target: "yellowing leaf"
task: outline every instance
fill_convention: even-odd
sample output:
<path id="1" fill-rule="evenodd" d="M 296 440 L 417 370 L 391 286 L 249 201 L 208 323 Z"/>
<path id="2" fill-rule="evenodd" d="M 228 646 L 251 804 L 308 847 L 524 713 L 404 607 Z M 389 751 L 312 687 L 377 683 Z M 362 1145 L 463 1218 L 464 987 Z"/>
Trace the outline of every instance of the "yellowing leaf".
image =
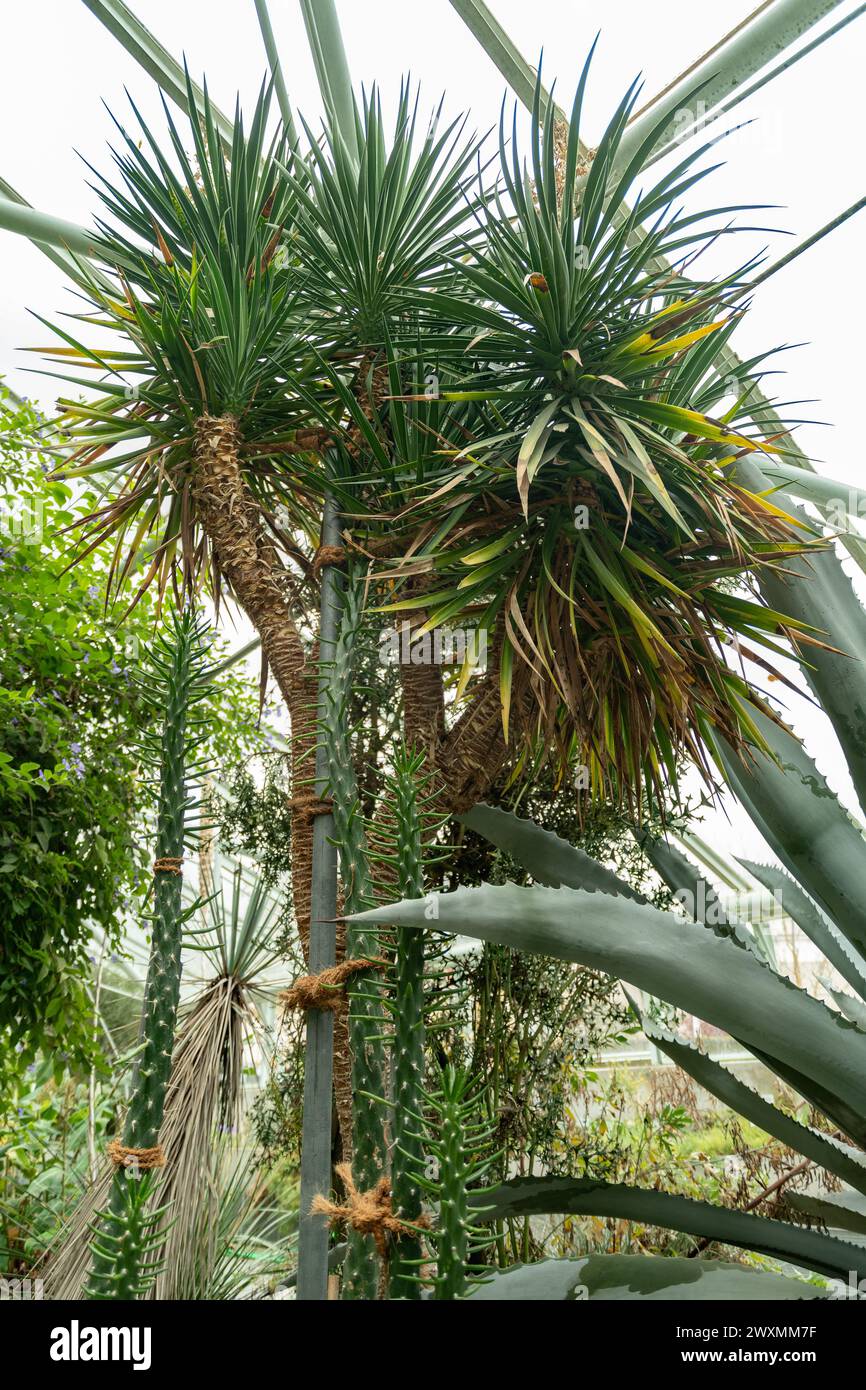
<path id="1" fill-rule="evenodd" d="M 658 358 L 683 350 L 725 325 L 725 319 L 694 330 L 656 346 L 650 335 L 643 335 L 643 339 L 649 339 L 645 347 L 635 343 L 633 350 L 641 352 L 646 355 Z"/>

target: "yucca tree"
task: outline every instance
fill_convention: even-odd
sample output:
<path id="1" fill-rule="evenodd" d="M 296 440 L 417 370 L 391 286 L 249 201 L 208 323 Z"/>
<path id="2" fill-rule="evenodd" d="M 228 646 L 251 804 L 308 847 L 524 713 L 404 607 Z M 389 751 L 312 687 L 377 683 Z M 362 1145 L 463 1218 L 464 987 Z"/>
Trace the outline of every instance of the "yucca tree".
<path id="1" fill-rule="evenodd" d="M 743 453 L 785 450 L 743 421 L 759 360 L 722 379 L 712 364 L 743 310 L 750 266 L 709 282 L 686 274 L 706 243 L 729 232 L 733 209 L 679 213 L 677 201 L 706 175 L 700 148 L 639 194 L 625 222 L 616 211 L 640 175 L 652 136 L 617 176 L 619 144 L 638 95 L 634 85 L 620 103 L 588 168 L 581 164 L 581 116 L 589 59 L 580 78 L 567 134 L 534 111 L 530 181 L 515 136 L 500 126 L 497 171 L 471 183 L 480 148 L 459 121 L 420 134 L 406 86 L 388 138 L 375 90 L 357 114 L 351 143 L 331 118 L 304 160 L 281 134 L 267 141 L 269 91 L 260 95 L 247 136 L 238 112 L 230 151 L 223 149 L 209 107 L 191 127 L 193 159 L 169 115 L 167 153 L 142 122 L 145 149 L 123 131 L 114 183 L 100 179 L 99 247 L 114 293 L 91 276 L 89 318 L 120 335 L 117 348 L 87 349 L 69 335 L 60 353 L 103 373 L 103 395 L 91 403 L 61 402 L 77 447 L 73 470 L 109 472 L 113 495 L 92 521 L 88 544 L 115 541 L 114 584 L 125 583 L 143 558 L 144 579 L 227 582 L 261 635 L 263 653 L 292 711 L 298 757 L 310 755 L 312 690 L 299 628 L 299 583 L 311 570 L 304 535 L 316 538 L 324 492 L 334 495 L 357 545 L 380 561 L 391 613 L 428 628 L 448 623 L 484 629 L 493 648 L 485 678 L 460 682 L 454 716 L 446 716 L 440 669 L 424 663 L 402 667 L 406 743 L 442 769 L 446 806 L 470 805 L 521 748 L 589 765 L 594 792 L 634 798 L 642 785 L 657 795 L 685 752 L 708 771 L 704 742 L 716 728 L 736 745 L 755 734 L 755 696 L 724 650 L 774 649 L 774 636 L 805 632 L 748 594 L 756 574 L 781 564 L 805 544 L 802 528 L 729 475 Z M 680 268 L 658 269 L 663 254 Z"/>
<path id="2" fill-rule="evenodd" d="M 248 134 L 238 111 L 230 154 L 221 145 L 206 101 L 204 120 L 189 125 L 195 153 L 190 157 L 167 107 L 168 149 L 163 149 L 136 112 L 144 137 L 144 148 L 120 126 L 115 183 L 97 174 L 100 274 L 88 277 L 91 303 L 79 319 L 113 332 L 114 346 L 91 349 L 56 329 L 68 342 L 53 355 L 100 374 L 103 396 L 83 404 L 62 397 L 60 423 L 68 426 L 75 446 L 66 475 L 108 473 L 113 496 L 90 520 L 89 543 L 115 542 L 112 583 L 119 588 L 134 570 L 165 590 L 175 568 L 189 587 L 209 572 L 214 585 L 225 579 L 266 630 L 266 647 L 280 625 L 272 610 L 285 610 L 284 579 L 265 543 L 265 532 L 277 528 L 276 507 L 281 502 L 294 524 L 304 526 L 317 516 L 309 491 L 310 470 L 294 436 L 300 418 L 286 383 L 313 371 L 312 355 L 301 344 L 292 310 L 296 286 L 274 263 L 286 223 L 291 221 L 293 198 L 276 162 L 287 155 L 285 138 L 265 139 L 270 92 L 261 91 Z M 249 587 L 262 572 L 271 573 L 273 593 Z M 233 533 L 222 521 L 229 506 L 235 510 Z M 276 674 L 283 681 L 287 670 L 277 654 Z M 115 294 L 102 288 L 109 276 Z M 77 387 L 91 383 L 69 376 Z"/>
<path id="3" fill-rule="evenodd" d="M 325 494 L 368 521 L 364 534 L 380 532 L 392 502 L 408 498 L 401 458 L 384 452 L 370 423 L 384 372 L 388 389 L 407 384 L 390 380 L 385 350 L 407 310 L 406 293 L 450 276 L 455 226 L 467 222 L 466 181 L 476 144 L 460 135 L 461 123 L 429 132 L 414 153 L 416 119 L 407 88 L 400 101 L 395 132 L 388 145 L 376 93 L 358 116 L 357 156 L 350 154 L 331 125 L 305 163 L 280 130 L 269 139 L 270 88 L 262 89 L 247 131 L 238 110 L 230 150 L 223 146 L 206 92 L 202 120 L 189 123 L 188 142 L 165 107 L 168 138 L 163 146 L 134 109 L 144 144 L 121 127 L 113 179 L 95 175 L 101 205 L 93 265 L 79 264 L 76 283 L 88 301 L 79 319 L 101 346 L 84 344 L 84 329 L 55 328 L 63 344 L 49 351 L 76 392 L 98 376 L 100 394 L 85 401 L 61 396 L 58 422 L 74 443 L 64 476 L 106 474 L 108 501 L 87 520 L 80 548 L 112 544 L 111 593 L 208 583 L 217 600 L 225 584 L 261 637 L 264 665 L 275 677 L 291 714 L 296 781 L 308 780 L 315 729 L 315 649 L 302 638 Z M 294 893 L 302 935 L 306 937 L 309 890 L 299 866 Z M 309 865 L 310 824 L 300 816 L 294 828 L 299 862 Z"/>
<path id="4" fill-rule="evenodd" d="M 442 427 L 437 443 L 447 462 L 427 469 L 411 516 L 429 516 L 428 530 L 418 530 L 410 565 L 394 565 L 394 575 L 429 573 L 425 594 L 392 604 L 424 609 L 421 627 L 475 623 L 490 634 L 504 725 L 470 747 L 478 760 L 501 759 L 512 726 L 524 745 L 588 765 L 595 794 L 631 798 L 642 783 L 653 795 L 676 780 L 676 761 L 684 753 L 710 773 L 702 744 L 715 729 L 735 743 L 755 736 L 754 711 L 762 703 L 725 657 L 725 648 L 773 652 L 775 635 L 798 632 L 754 593 L 755 579 L 808 543 L 808 532 L 731 476 L 731 466 L 746 453 L 785 453 L 785 438 L 769 440 L 747 418 L 759 358 L 723 378 L 713 363 L 745 309 L 750 264 L 714 281 L 691 278 L 690 270 L 703 246 L 730 231 L 731 207 L 686 214 L 678 201 L 706 176 L 703 146 L 647 188 L 642 169 L 654 132 L 615 179 L 619 146 L 638 97 L 636 84 L 625 95 L 587 167 L 581 158 L 580 129 L 588 61 L 579 84 L 567 133 L 556 126 L 552 102 L 542 124 L 537 92 L 530 149 L 531 181 L 515 133 L 499 130 L 500 185 L 494 198 L 480 198 L 480 231 L 453 261 L 454 287 L 444 294 L 434 288 L 417 302 L 423 348 L 434 357 L 443 400 L 464 413 Z M 643 185 L 626 220 L 615 214 L 638 180 Z M 677 269 L 660 268 L 660 257 L 672 258 Z"/>
<path id="5" fill-rule="evenodd" d="M 76 335 L 56 328 L 65 345 L 52 350 L 74 388 L 89 384 L 83 369 L 99 379 L 99 394 L 85 402 L 62 396 L 58 424 L 68 432 L 74 447 L 63 468 L 67 476 L 105 474 L 107 501 L 86 522 L 78 552 L 99 545 L 114 546 L 108 592 L 135 596 L 148 585 L 192 591 L 207 583 L 216 601 L 226 585 L 260 634 L 265 667 L 272 671 L 292 716 L 296 775 L 303 778 L 314 738 L 315 670 L 298 629 L 306 607 L 285 557 L 299 554 L 293 536 L 317 535 L 321 512 L 320 435 L 304 433 L 306 414 L 294 386 L 319 371 L 310 347 L 302 341 L 293 309 L 297 287 L 277 254 L 294 206 L 294 194 L 279 170 L 292 153 L 282 132 L 267 136 L 270 90 L 262 88 L 248 131 L 238 110 L 230 150 L 223 148 L 207 97 L 203 116 L 182 133 L 165 107 L 167 138 L 164 148 L 137 113 L 143 143 L 119 127 L 115 181 L 96 175 L 100 207 L 95 264 L 78 267 L 87 300 Z M 308 873 L 299 872 L 296 898 L 302 935 L 306 936 L 309 898 Z M 300 863 L 310 864 L 310 825 L 299 818 L 295 839 Z M 85 329 L 102 336 L 99 348 L 81 342 Z"/>

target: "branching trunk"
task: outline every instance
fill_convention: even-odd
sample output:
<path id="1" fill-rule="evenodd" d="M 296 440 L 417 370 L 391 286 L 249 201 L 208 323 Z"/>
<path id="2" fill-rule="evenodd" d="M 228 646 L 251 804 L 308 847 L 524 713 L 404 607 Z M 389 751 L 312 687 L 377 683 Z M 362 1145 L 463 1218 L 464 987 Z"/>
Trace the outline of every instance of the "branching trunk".
<path id="1" fill-rule="evenodd" d="M 477 684 L 465 709 L 449 730 L 439 735 L 427 763 L 428 769 L 435 773 L 438 808 L 442 814 L 454 814 L 468 809 L 486 795 L 497 780 L 513 750 L 506 741 L 503 728 L 499 674 L 503 635 L 501 629 L 494 635 L 490 668 Z M 519 672 L 515 672 L 512 694 L 512 727 L 522 728 L 529 709 L 528 694 Z M 406 708 L 406 745 L 412 746 L 409 736 L 410 719 L 417 725 L 420 716 Z M 417 709 L 424 710 L 423 700 L 419 694 Z"/>

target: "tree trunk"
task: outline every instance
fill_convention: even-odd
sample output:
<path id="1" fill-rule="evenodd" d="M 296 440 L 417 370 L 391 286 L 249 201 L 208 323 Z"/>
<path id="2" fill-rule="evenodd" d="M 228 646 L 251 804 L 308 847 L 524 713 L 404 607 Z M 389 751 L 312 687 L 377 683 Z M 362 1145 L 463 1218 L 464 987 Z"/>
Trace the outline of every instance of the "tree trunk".
<path id="1" fill-rule="evenodd" d="M 506 739 L 503 727 L 500 685 L 500 667 L 504 638 L 504 623 L 500 619 L 492 635 L 490 663 L 486 673 L 470 687 L 470 699 L 450 728 L 446 728 L 444 692 L 441 667 L 434 659 L 417 665 L 400 663 L 403 704 L 403 738 L 407 748 L 425 755 L 425 771 L 433 774 L 437 808 L 442 817 L 466 811 L 489 793 L 514 750 L 514 741 Z M 511 699 L 511 730 L 525 732 L 529 726 L 531 702 L 526 675 L 520 663 L 513 672 Z M 407 610 L 395 616 L 399 631 L 403 620 L 410 620 L 415 630 L 428 620 L 427 610 Z M 408 586 L 408 596 L 416 597 L 432 583 L 429 576 L 419 576 Z"/>
<path id="2" fill-rule="evenodd" d="M 241 433 L 236 418 L 229 415 L 220 417 L 202 416 L 195 426 L 195 467 L 193 489 L 197 512 L 211 548 L 214 568 L 223 576 L 260 636 L 263 654 L 288 707 L 292 731 L 292 771 L 294 795 L 314 775 L 313 754 L 316 738 L 317 661 L 315 651 L 307 654 L 289 607 L 287 591 L 289 578 L 273 542 L 264 529 L 259 510 L 244 481 L 240 464 Z M 295 915 L 305 955 L 309 936 L 312 826 L 309 816 L 296 812 L 292 822 L 292 882 Z"/>

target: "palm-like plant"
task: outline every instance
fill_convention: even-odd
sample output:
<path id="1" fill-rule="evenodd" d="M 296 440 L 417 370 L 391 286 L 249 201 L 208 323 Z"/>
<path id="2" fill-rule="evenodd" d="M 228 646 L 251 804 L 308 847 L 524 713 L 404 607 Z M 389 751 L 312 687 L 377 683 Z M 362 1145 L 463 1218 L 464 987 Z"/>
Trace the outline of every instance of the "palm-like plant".
<path id="1" fill-rule="evenodd" d="M 253 1166 L 248 1157 L 239 1163 L 237 1154 L 248 1097 L 247 1071 L 270 1046 L 267 1019 L 280 984 L 275 972 L 279 908 L 258 879 L 250 880 L 240 865 L 223 874 L 224 862 L 218 855 L 213 869 L 217 888 L 201 910 L 207 922 L 198 928 L 188 926 L 184 936 L 186 971 L 201 960 L 205 977 L 181 1000 L 160 1136 L 169 1159 L 158 1198 L 166 1209 L 159 1234 L 164 1244 L 162 1267 L 147 1294 L 158 1299 L 221 1296 L 206 1292 L 226 1255 L 221 1239 L 213 1237 L 230 1205 L 232 1223 L 239 1217 L 238 1203 L 251 1184 Z M 89 1231 L 96 1212 L 107 1203 L 113 1175 L 107 1166 L 80 1201 L 48 1262 L 47 1277 L 53 1298 L 79 1298 L 87 1272 Z"/>
<path id="2" fill-rule="evenodd" d="M 121 148 L 113 155 L 121 178 L 115 186 L 101 176 L 96 186 L 103 205 L 97 248 L 105 270 L 86 274 L 90 303 L 83 322 L 112 330 L 118 347 L 89 348 L 57 328 L 67 345 L 54 349 L 55 357 L 102 374 L 102 395 L 84 404 L 61 398 L 61 418 L 76 446 L 64 474 L 108 473 L 113 496 L 91 519 L 84 538 L 91 547 L 112 539 L 116 551 L 110 579 L 117 588 L 145 565 L 141 588 L 156 579 L 163 591 L 176 568 L 188 588 L 208 574 L 216 590 L 224 578 L 262 632 L 266 652 L 284 691 L 293 676 L 276 636 L 285 631 L 285 578 L 276 550 L 278 504 L 287 510 L 282 524 L 309 525 L 317 509 L 310 501 L 312 469 L 301 447 L 318 441 L 296 437 L 301 418 L 288 382 L 311 372 L 316 365 L 298 337 L 292 309 L 296 287 L 275 256 L 295 199 L 274 162 L 287 150 L 284 136 L 265 142 L 270 92 L 262 90 L 248 136 L 238 112 L 230 155 L 221 146 L 207 101 L 202 126 L 191 122 L 196 157 L 188 158 L 175 122 L 165 108 L 173 157 L 163 151 L 142 121 L 146 150 L 121 128 Z"/>
<path id="3" fill-rule="evenodd" d="M 749 265 L 715 281 L 692 280 L 684 271 L 705 244 L 729 231 L 729 208 L 685 215 L 676 201 L 710 171 L 696 168 L 705 146 L 638 195 L 629 218 L 615 215 L 653 143 L 654 132 L 617 179 L 610 179 L 638 88 L 627 92 L 588 167 L 581 162 L 579 132 L 588 62 L 579 84 L 567 136 L 555 128 L 552 103 L 542 129 L 536 97 L 529 184 L 516 139 L 500 127 L 500 161 L 507 199 L 480 199 L 481 232 L 453 258 L 454 288 L 413 297 L 423 326 L 422 348 L 435 356 L 446 402 L 465 404 L 462 419 L 439 444 L 446 461 L 428 470 L 412 513 L 436 517 L 413 545 L 411 566 L 396 566 L 396 574 L 433 571 L 424 595 L 392 604 L 425 609 L 419 627 L 477 622 L 501 649 L 498 665 L 505 732 L 516 709 L 520 733 L 589 765 L 594 792 L 621 797 L 642 783 L 657 793 L 683 752 L 708 769 L 701 742 L 716 730 L 735 743 L 755 735 L 755 695 L 725 659 L 725 647 L 776 649 L 774 635 L 799 629 L 747 593 L 760 571 L 779 565 L 804 544 L 804 530 L 730 476 L 730 466 L 747 452 L 784 452 L 784 442 L 765 440 L 744 418 L 758 360 L 744 365 L 733 382 L 712 365 L 743 311 Z M 678 270 L 659 268 L 662 255 L 677 259 Z M 726 395 L 735 397 L 718 418 L 711 415 Z"/>
<path id="4" fill-rule="evenodd" d="M 190 160 L 169 113 L 170 158 L 143 124 L 146 152 L 122 131 L 119 186 L 99 180 L 104 209 L 98 243 L 105 271 L 89 276 L 90 318 L 122 335 L 124 346 L 97 352 L 66 335 L 60 354 L 105 374 L 102 396 L 90 404 L 61 403 L 77 446 L 74 471 L 110 471 L 115 495 L 92 519 L 89 545 L 115 540 L 114 584 L 124 583 L 147 547 L 145 582 L 165 587 L 176 565 L 188 585 L 204 574 L 229 584 L 261 635 L 263 648 L 308 748 L 310 688 L 298 680 L 305 656 L 293 615 L 298 598 L 285 556 L 310 569 L 300 537 L 316 531 L 323 492 L 330 491 L 370 553 L 392 558 L 393 612 L 416 613 L 418 627 L 460 621 L 489 631 L 495 652 L 487 681 L 475 682 L 463 725 L 446 732 L 437 672 L 405 671 L 407 739 L 448 768 L 454 805 L 467 761 L 486 761 L 494 777 L 517 737 L 589 765 L 595 792 L 629 796 L 642 783 L 657 793 L 684 751 L 708 770 L 703 743 L 716 729 L 736 744 L 755 735 L 753 692 L 725 658 L 725 646 L 775 650 L 774 635 L 806 637 L 799 625 L 732 588 L 787 559 L 805 544 L 801 529 L 730 476 L 730 465 L 747 452 L 785 449 L 740 422 L 760 359 L 744 365 L 734 386 L 711 365 L 742 311 L 748 266 L 714 282 L 688 279 L 684 270 L 707 242 L 729 231 L 729 209 L 686 215 L 675 202 L 704 176 L 700 149 L 640 194 L 628 219 L 616 215 L 654 137 L 612 178 L 637 88 L 625 94 L 589 166 L 581 164 L 580 123 L 589 59 L 579 82 L 567 136 L 534 113 L 530 184 L 514 136 L 498 135 L 502 188 L 468 188 L 478 147 L 459 121 L 418 138 L 408 87 L 401 94 L 393 136 L 387 141 L 377 93 L 364 102 L 351 143 L 332 121 L 304 161 L 281 134 L 266 142 L 269 91 L 262 90 L 247 136 L 238 113 L 230 152 L 223 148 L 207 101 Z M 732 390 L 738 399 L 717 418 L 709 415 Z M 486 751 L 462 735 L 484 728 Z M 679 259 L 675 272 L 658 268 L 664 254 Z M 489 719 L 494 694 L 501 719 Z"/>
<path id="5" fill-rule="evenodd" d="M 402 463 L 384 450 L 372 425 L 371 372 L 399 391 L 381 357 L 404 310 L 407 285 L 451 273 L 443 248 L 455 250 L 454 226 L 466 218 L 465 175 L 475 147 L 454 125 L 437 135 L 432 125 L 417 157 L 412 152 L 416 121 L 405 90 L 389 149 L 375 93 L 358 119 L 357 158 L 331 126 L 304 163 L 283 133 L 267 139 L 270 88 L 259 95 L 248 134 L 238 111 L 230 149 L 224 148 L 206 92 L 202 120 L 190 122 L 191 157 L 167 108 L 168 148 L 164 150 L 137 112 L 145 148 L 123 129 L 114 157 L 119 179 L 96 178 L 102 206 L 93 265 L 77 264 L 76 283 L 87 299 L 83 324 L 113 334 L 115 342 L 96 348 L 58 327 L 62 345 L 49 351 L 72 386 L 89 386 L 84 370 L 101 377 L 100 394 L 84 402 L 63 397 L 59 421 L 75 444 L 63 475 L 106 474 L 109 499 L 86 520 L 81 548 L 114 545 L 109 588 L 116 593 L 130 584 L 195 587 L 207 581 L 217 600 L 225 583 L 259 632 L 265 666 L 274 674 L 292 717 L 294 774 L 298 788 L 310 775 L 310 753 L 315 734 L 315 653 L 300 637 L 307 599 L 298 579 L 316 578 L 309 553 L 318 538 L 324 493 L 333 495 L 350 515 L 360 511 L 374 534 L 392 501 L 406 503 Z M 294 827 L 297 864 L 295 896 L 302 936 L 306 937 L 311 824 L 299 816 Z M 339 433 L 347 447 L 326 449 Z"/>
<path id="6" fill-rule="evenodd" d="M 332 336 L 346 351 L 377 354 L 385 348 L 388 336 L 413 307 L 418 295 L 454 277 L 449 258 L 459 249 L 458 232 L 468 233 L 478 141 L 466 132 L 466 117 L 443 124 L 441 101 L 422 138 L 418 137 L 418 93 L 413 100 L 408 83 L 402 84 L 391 135 L 387 131 L 376 86 L 356 113 L 356 137 L 351 150 L 334 120 L 326 121 L 321 142 L 305 123 L 310 145 L 309 162 L 288 177 L 298 205 L 291 235 L 300 270 L 299 292 L 306 318 L 321 325 L 320 332 Z"/>

